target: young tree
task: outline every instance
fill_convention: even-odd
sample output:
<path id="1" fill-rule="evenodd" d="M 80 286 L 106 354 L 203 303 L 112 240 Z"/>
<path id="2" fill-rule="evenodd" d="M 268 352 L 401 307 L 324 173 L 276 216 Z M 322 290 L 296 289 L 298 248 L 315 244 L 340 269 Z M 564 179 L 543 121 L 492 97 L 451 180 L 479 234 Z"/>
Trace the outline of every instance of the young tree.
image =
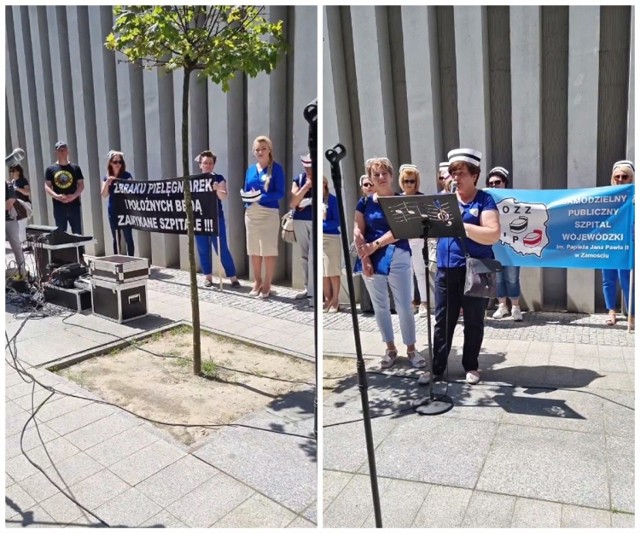
<path id="1" fill-rule="evenodd" d="M 200 324 L 194 243 L 194 223 L 190 189 L 187 177 L 190 173 L 190 160 L 188 152 L 188 117 L 189 93 L 191 74 L 195 72 L 219 85 L 226 92 L 229 88 L 229 82 L 238 72 L 254 78 L 261 72 L 271 73 L 285 48 L 283 21 L 271 22 L 265 19 L 264 6 L 186 6 L 117 6 L 113 7 L 114 21 L 112 33 L 107 36 L 105 46 L 111 50 L 120 52 L 126 57 L 125 61 L 138 64 L 145 68 L 164 68 L 170 72 L 182 68 L 184 72 L 182 103 L 182 159 L 186 208 L 193 330 L 194 374 L 198 375 L 201 371 Z"/>

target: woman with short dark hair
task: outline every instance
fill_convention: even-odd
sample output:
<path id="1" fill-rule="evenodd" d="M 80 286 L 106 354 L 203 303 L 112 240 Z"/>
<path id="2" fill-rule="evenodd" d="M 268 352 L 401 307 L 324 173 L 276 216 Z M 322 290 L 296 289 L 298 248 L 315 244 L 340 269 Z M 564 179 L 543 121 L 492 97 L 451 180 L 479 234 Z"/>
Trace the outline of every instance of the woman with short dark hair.
<path id="1" fill-rule="evenodd" d="M 480 171 L 481 153 L 473 149 L 461 148 L 449 152 L 449 172 L 453 178 L 465 232 L 464 244 L 460 238 L 439 238 L 437 247 L 436 302 L 432 371 L 424 373 L 419 379 L 419 383 L 426 384 L 440 379 L 446 368 L 454 332 L 461 309 L 463 310 L 464 335 L 462 362 L 468 384 L 477 384 L 480 379 L 478 360 L 484 334 L 484 315 L 489 299 L 463 295 L 466 277 L 466 253 L 475 258 L 494 258 L 492 246 L 499 238 L 500 227 L 496 203 L 489 194 L 477 188 Z"/>

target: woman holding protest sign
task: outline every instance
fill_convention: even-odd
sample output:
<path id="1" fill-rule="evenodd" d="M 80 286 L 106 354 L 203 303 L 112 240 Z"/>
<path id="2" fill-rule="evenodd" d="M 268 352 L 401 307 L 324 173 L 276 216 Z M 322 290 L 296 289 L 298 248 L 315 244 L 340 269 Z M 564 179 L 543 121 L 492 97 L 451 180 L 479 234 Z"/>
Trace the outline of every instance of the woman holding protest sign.
<path id="1" fill-rule="evenodd" d="M 278 251 L 280 222 L 279 209 L 279 202 L 285 195 L 285 178 L 284 171 L 281 165 L 274 161 L 272 143 L 267 136 L 258 136 L 253 143 L 253 152 L 258 163 L 249 167 L 246 172 L 244 186 L 241 190 L 241 197 L 245 204 L 245 217 L 247 248 L 247 252 L 250 257 L 255 282 L 249 295 L 265 299 L 271 295 L 271 283 L 275 270 Z"/>
<path id="2" fill-rule="evenodd" d="M 126 165 L 123 152 L 111 150 L 107 156 L 107 164 L 106 175 L 103 179 L 101 194 L 104 198 L 108 197 L 108 201 L 107 205 L 109 222 L 113 240 L 113 254 L 122 254 L 121 239 L 118 231 L 122 231 L 127 249 L 127 255 L 134 256 L 134 242 L 132 232 L 132 228 L 130 225 L 122 226 L 118 226 L 118 215 L 113 200 L 113 193 L 115 186 L 114 180 L 128 180 L 133 179 L 132 175 L 126 170 Z"/>
<path id="3" fill-rule="evenodd" d="M 225 274 L 229 279 L 233 288 L 239 288 L 240 284 L 237 278 L 235 265 L 227 243 L 226 227 L 221 200 L 227 197 L 226 181 L 223 176 L 213 172 L 217 157 L 211 150 L 204 150 L 195 159 L 201 171 L 206 174 L 212 174 L 214 178 L 213 189 L 213 201 L 217 201 L 218 225 L 218 235 L 208 234 L 195 235 L 195 239 L 202 271 L 205 276 L 204 287 L 213 287 L 212 274 L 212 249 L 219 255 Z M 218 248 L 218 239 L 220 243 L 220 252 Z"/>
<path id="4" fill-rule="evenodd" d="M 612 326 L 616 324 L 617 320 L 616 306 L 618 282 L 619 281 L 626 306 L 629 307 L 631 270 L 620 270 L 606 269 L 602 271 L 603 285 L 603 291 L 606 305 L 608 312 L 607 325 Z M 634 178 L 635 168 L 633 162 L 626 160 L 615 162 L 612 169 L 611 185 L 625 185 L 634 183 Z M 626 308 L 629 315 L 629 323 L 630 329 L 634 329 L 634 312 L 635 302 L 633 302 L 631 308 Z"/>

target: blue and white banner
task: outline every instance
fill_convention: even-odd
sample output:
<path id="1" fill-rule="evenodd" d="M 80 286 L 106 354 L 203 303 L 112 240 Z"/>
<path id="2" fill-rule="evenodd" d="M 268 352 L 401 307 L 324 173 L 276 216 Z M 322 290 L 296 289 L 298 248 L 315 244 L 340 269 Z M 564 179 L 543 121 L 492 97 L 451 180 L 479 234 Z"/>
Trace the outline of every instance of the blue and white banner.
<path id="1" fill-rule="evenodd" d="M 633 258 L 634 184 L 593 188 L 553 190 L 495 189 L 485 189 L 495 200 L 499 211 L 501 228 L 500 241 L 493 247 L 495 256 L 503 265 L 539 267 L 606 269 L 633 269 Z"/>

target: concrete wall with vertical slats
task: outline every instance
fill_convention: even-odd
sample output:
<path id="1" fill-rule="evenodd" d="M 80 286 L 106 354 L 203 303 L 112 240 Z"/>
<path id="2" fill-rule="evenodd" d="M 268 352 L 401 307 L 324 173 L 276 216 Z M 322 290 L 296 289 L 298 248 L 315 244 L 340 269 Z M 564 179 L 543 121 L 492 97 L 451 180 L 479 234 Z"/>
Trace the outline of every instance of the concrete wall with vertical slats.
<path id="1" fill-rule="evenodd" d="M 325 142 L 330 145 L 339 141 L 349 150 L 344 163 L 347 214 L 351 217 L 358 194 L 356 181 L 369 157 L 387 154 L 395 168 L 410 161 L 421 168 L 423 192 L 435 192 L 436 165 L 452 149 L 465 145 L 483 152 L 480 186 L 484 186 L 487 169 L 500 164 L 512 172 L 514 188 L 545 189 L 598 186 L 609 182 L 611 163 L 623 158 L 634 159 L 634 133 L 633 6 L 526 6 L 452 6 L 325 7 L 324 97 L 332 100 L 325 108 Z M 522 269 L 523 301 L 532 309 L 591 311 L 603 309 L 599 273 L 590 269 Z"/>
<path id="2" fill-rule="evenodd" d="M 106 156 L 110 149 L 124 151 L 128 169 L 138 181 L 182 176 L 181 140 L 182 72 L 166 73 L 159 70 L 147 71 L 120 61 L 123 57 L 105 49 L 104 42 L 113 24 L 112 8 L 103 6 L 6 6 L 5 98 L 5 148 L 20 146 L 28 152 L 24 165 L 33 192 L 35 224 L 53 224 L 51 199 L 44 194 L 44 171 L 55 159 L 53 145 L 58 139 L 69 143 L 71 159 L 81 165 L 86 182 L 82 199 L 84 232 L 94 236 L 96 244 L 88 247 L 86 252 L 99 255 L 112 253 L 111 235 L 106 214 L 106 200 L 100 196 L 101 180 L 106 170 Z M 287 196 L 282 202 L 282 214 L 286 209 L 292 176 L 302 171 L 298 156 L 308 151 L 307 124 L 302 115 L 303 108 L 317 96 L 317 8 L 305 6 L 267 7 L 268 18 L 284 21 L 289 50 L 273 73 L 249 80 L 239 72 L 227 94 L 209 82 L 192 77 L 189 154 L 192 170 L 198 170 L 192 158 L 208 147 L 218 154 L 218 168 L 227 178 L 230 197 L 224 205 L 231 249 L 240 277 L 249 275 L 244 240 L 244 209 L 238 193 L 243 183 L 246 167 L 254 162 L 250 143 L 256 135 L 269 135 L 274 142 L 277 160 L 283 165 L 287 179 Z M 150 258 L 153 265 L 188 268 L 186 237 L 134 231 L 136 255 Z M 302 285 L 292 252 L 282 243 L 275 281 Z"/>

